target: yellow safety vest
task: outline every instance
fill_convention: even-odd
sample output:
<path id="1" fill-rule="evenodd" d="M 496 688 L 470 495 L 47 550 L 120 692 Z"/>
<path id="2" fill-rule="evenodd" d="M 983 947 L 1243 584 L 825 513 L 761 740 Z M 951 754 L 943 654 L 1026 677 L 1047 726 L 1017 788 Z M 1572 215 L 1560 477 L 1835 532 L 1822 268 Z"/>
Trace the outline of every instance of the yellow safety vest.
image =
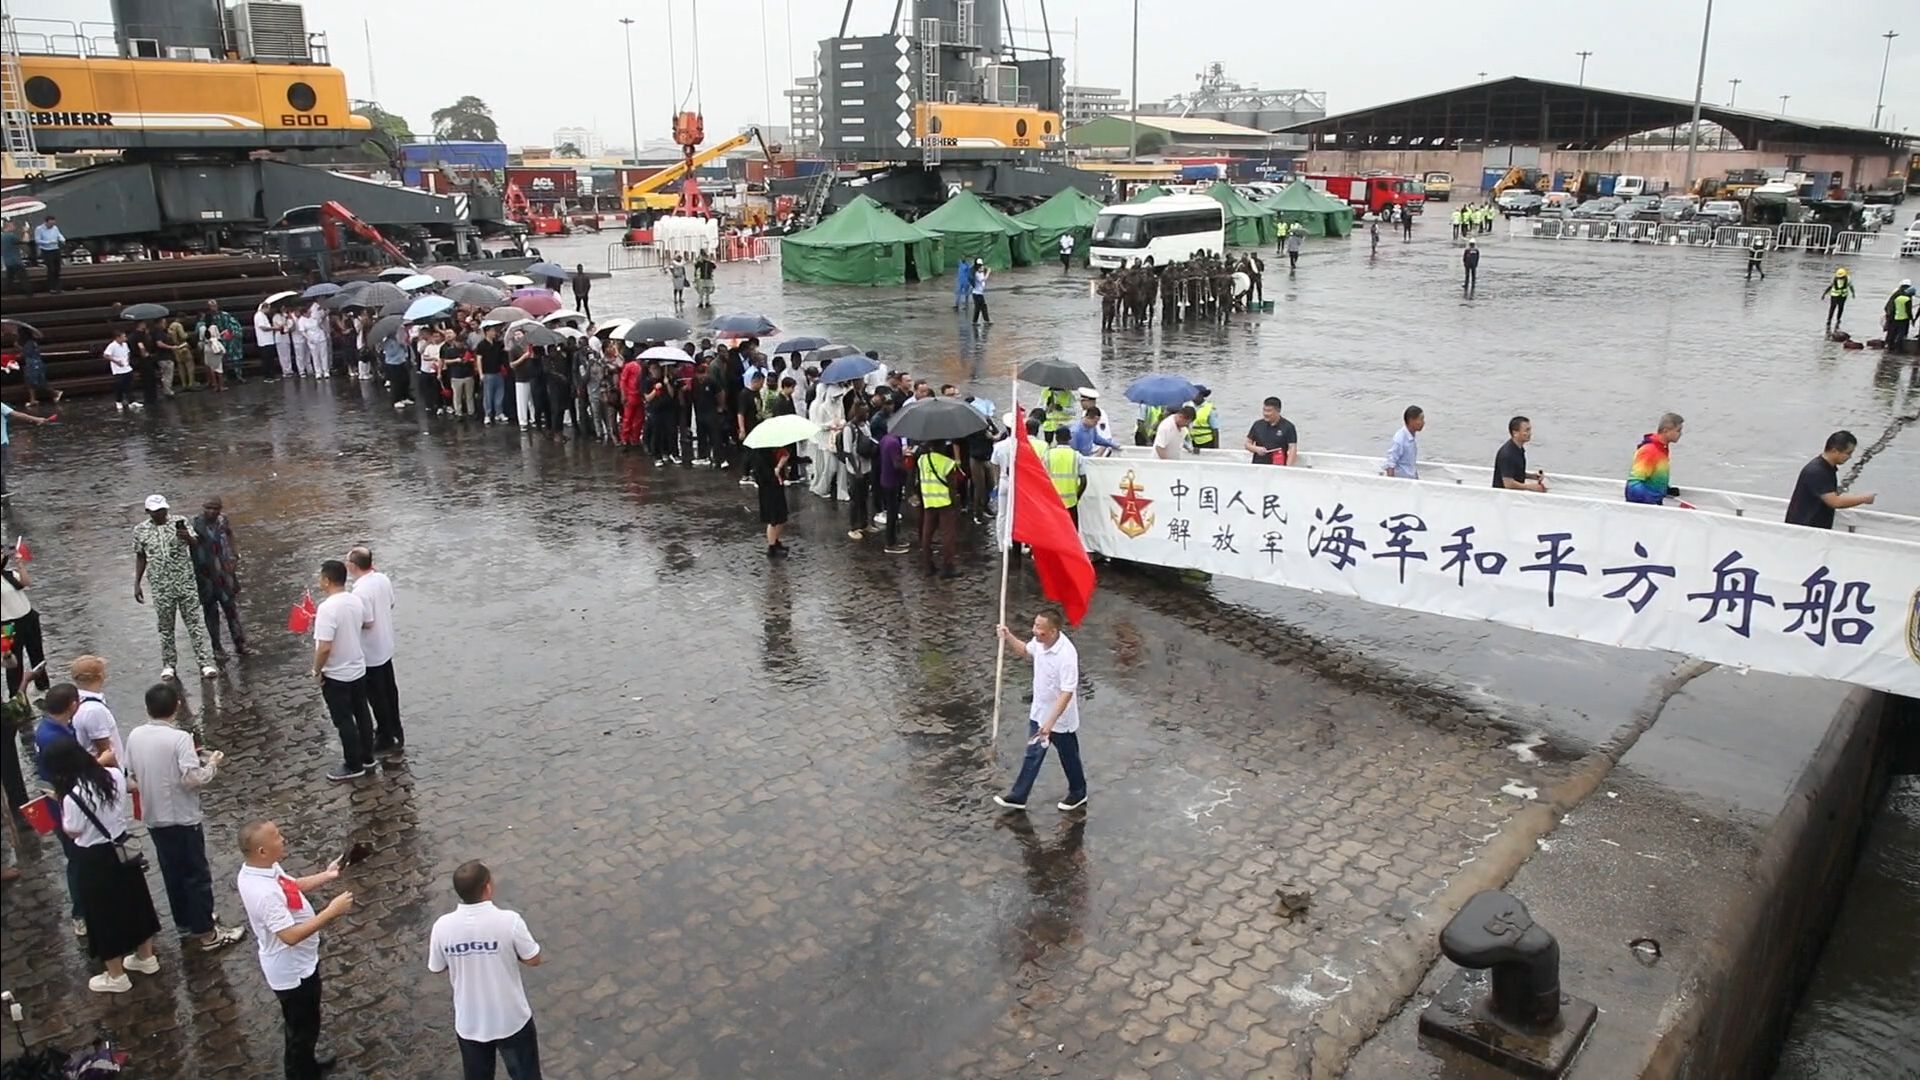
<path id="1" fill-rule="evenodd" d="M 1076 507 L 1080 496 L 1079 485 L 1078 454 L 1070 446 L 1055 446 L 1048 451 L 1045 459 L 1052 482 L 1064 506 L 1070 509 Z"/>
<path id="2" fill-rule="evenodd" d="M 1044 462 L 1048 453 L 1049 448 L 1045 440 L 1037 436 L 1028 436 L 1028 441 L 1037 456 Z"/>
<path id="3" fill-rule="evenodd" d="M 1049 435 L 1055 430 L 1071 422 L 1072 397 L 1067 391 L 1056 389 L 1049 389 L 1043 392 L 1042 403 L 1045 410 L 1045 416 L 1042 423 L 1042 430 Z"/>
<path id="4" fill-rule="evenodd" d="M 1191 426 L 1191 440 L 1196 448 L 1205 448 L 1215 445 L 1217 433 L 1212 423 L 1214 408 L 1210 401 L 1197 406 L 1196 417 Z"/>
<path id="5" fill-rule="evenodd" d="M 928 452 L 919 455 L 918 462 L 921 502 L 923 509 L 940 509 L 952 506 L 952 493 L 947 479 L 958 464 L 954 459 L 938 452 Z"/>

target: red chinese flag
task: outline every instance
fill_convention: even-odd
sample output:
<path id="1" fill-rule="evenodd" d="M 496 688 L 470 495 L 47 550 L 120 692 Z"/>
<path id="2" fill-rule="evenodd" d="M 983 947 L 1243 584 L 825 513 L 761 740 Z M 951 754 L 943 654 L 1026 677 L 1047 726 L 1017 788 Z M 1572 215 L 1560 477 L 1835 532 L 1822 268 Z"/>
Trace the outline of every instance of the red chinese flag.
<path id="1" fill-rule="evenodd" d="M 288 631 L 298 634 L 304 634 L 311 630 L 317 610 L 310 592 L 303 595 L 303 599 L 291 608 L 287 623 Z"/>
<path id="2" fill-rule="evenodd" d="M 1047 469 L 1026 437 L 1016 432 L 1011 531 L 1012 541 L 1029 545 L 1042 593 L 1062 606 L 1067 622 L 1078 627 L 1086 614 L 1095 585 L 1094 570 L 1073 521 L 1055 489 Z"/>
<path id="3" fill-rule="evenodd" d="M 16 561 L 23 563 L 32 561 L 32 555 L 23 534 L 17 538 L 13 556 Z"/>

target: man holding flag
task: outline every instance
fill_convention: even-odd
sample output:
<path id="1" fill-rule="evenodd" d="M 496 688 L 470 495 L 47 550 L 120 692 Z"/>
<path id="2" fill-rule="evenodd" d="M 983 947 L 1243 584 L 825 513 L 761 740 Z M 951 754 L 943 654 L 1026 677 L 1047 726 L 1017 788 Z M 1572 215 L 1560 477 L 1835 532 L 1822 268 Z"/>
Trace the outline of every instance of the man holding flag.
<path id="1" fill-rule="evenodd" d="M 1025 758 L 1017 780 L 1007 796 L 995 796 L 994 803 L 1008 810 L 1022 810 L 1050 745 L 1057 744 L 1070 790 L 1057 808 L 1073 811 L 1084 807 L 1088 796 L 1079 754 L 1078 661 L 1076 649 L 1062 631 L 1063 615 L 1047 610 L 1034 617 L 1032 641 L 1023 641 L 1005 627 L 1006 592 L 1003 562 L 1002 619 L 996 630 L 1003 645 L 1018 649 L 1034 663 L 1033 697 Z M 1077 626 L 1084 619 L 1095 583 L 1094 571 L 1076 527 L 1031 441 L 1014 437 L 1014 465 L 1007 495 L 1011 514 L 1010 540 L 1030 547 L 1035 571 L 1044 594 L 1062 605 L 1065 621 Z M 997 734 L 998 680 L 997 676 L 995 726 Z"/>

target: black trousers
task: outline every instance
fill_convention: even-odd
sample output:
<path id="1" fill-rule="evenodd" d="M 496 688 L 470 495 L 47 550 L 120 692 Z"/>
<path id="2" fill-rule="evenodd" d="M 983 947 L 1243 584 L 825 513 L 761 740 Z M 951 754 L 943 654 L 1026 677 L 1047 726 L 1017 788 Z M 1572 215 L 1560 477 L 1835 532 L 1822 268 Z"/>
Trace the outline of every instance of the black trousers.
<path id="1" fill-rule="evenodd" d="M 480 1042 L 458 1038 L 464 1080 L 494 1080 L 496 1055 L 505 1065 L 509 1080 L 541 1080 L 537 1035 L 534 1021 L 530 1019 L 521 1030 L 506 1038 L 487 1042 Z"/>
<path id="2" fill-rule="evenodd" d="M 1843 317 L 1844 310 L 1847 300 L 1843 297 L 1830 297 L 1829 311 L 1827 318 L 1830 323 L 1837 322 Z"/>
<path id="3" fill-rule="evenodd" d="M 408 365 L 383 365 L 393 399 L 396 403 L 411 400 L 411 392 Z"/>
<path id="4" fill-rule="evenodd" d="M 550 426 L 557 431 L 563 427 L 563 417 L 567 416 L 575 399 L 570 383 L 550 377 L 547 381 L 548 411 L 550 418 Z M 576 429 L 580 427 L 578 415 L 574 413 L 573 424 Z"/>
<path id="5" fill-rule="evenodd" d="M 6 806 L 1 812 L 12 812 L 25 805 L 29 800 L 24 781 L 17 740 L 12 734 L 0 736 L 0 787 L 3 787 Z"/>
<path id="6" fill-rule="evenodd" d="M 215 651 L 222 650 L 221 617 L 223 612 L 236 648 L 245 648 L 246 638 L 237 614 L 237 607 L 233 599 L 208 596 L 201 600 L 205 622 Z"/>
<path id="7" fill-rule="evenodd" d="M 287 1080 L 317 1080 L 322 1074 L 314 1057 L 320 1031 L 322 988 L 320 975 L 317 970 L 292 990 L 275 990 L 283 1014 L 284 1054 L 284 1074 Z"/>
<path id="8" fill-rule="evenodd" d="M 340 739 L 345 767 L 348 771 L 356 770 L 372 762 L 374 750 L 374 727 L 365 676 L 349 681 L 322 677 L 323 698 Z"/>
<path id="9" fill-rule="evenodd" d="M 1467 291 L 1472 291 L 1475 287 L 1477 283 L 1477 268 L 1473 267 L 1466 267 L 1464 270 L 1463 289 Z"/>
<path id="10" fill-rule="evenodd" d="M 933 568 L 933 550 L 935 534 L 939 534 L 944 569 L 954 571 L 955 563 L 959 511 L 957 507 L 950 505 L 945 507 L 928 509 L 923 507 L 921 512 L 920 533 L 924 567 L 931 572 Z"/>
<path id="11" fill-rule="evenodd" d="M 870 474 L 853 475 L 849 472 L 848 481 L 850 498 L 849 515 L 849 531 L 861 531 L 870 527 L 869 502 L 869 492 L 871 484 Z"/>
<path id="12" fill-rule="evenodd" d="M 983 320 L 990 324 L 991 320 L 988 310 L 985 294 L 972 294 L 972 322 L 977 323 Z"/>
<path id="13" fill-rule="evenodd" d="M 898 486 L 890 487 L 882 485 L 880 489 L 880 503 L 882 511 L 887 516 L 885 537 L 886 547 L 893 548 L 898 546 L 898 529 L 903 508 L 903 488 Z"/>
<path id="14" fill-rule="evenodd" d="M 576 310 L 590 319 L 592 318 L 589 296 L 589 293 L 577 292 L 574 295 Z"/>
<path id="15" fill-rule="evenodd" d="M 377 751 L 404 745 L 405 740 L 399 713 L 399 698 L 392 659 L 382 664 L 368 666 L 364 680 L 369 706 L 374 719 L 375 731 L 373 746 Z"/>
<path id="16" fill-rule="evenodd" d="M 7 669 L 5 682 L 9 699 L 18 692 L 26 672 L 45 661 L 46 655 L 39 612 L 35 610 L 13 621 L 11 638 L 13 654 L 19 662 L 19 667 Z M 43 692 L 51 686 L 49 676 L 42 670 L 34 679 L 34 686 Z"/>
<path id="17" fill-rule="evenodd" d="M 49 291 L 60 291 L 61 285 L 61 275 L 63 260 L 63 252 L 57 249 L 41 249 L 39 253 L 41 263 L 46 268 L 46 283 Z"/>

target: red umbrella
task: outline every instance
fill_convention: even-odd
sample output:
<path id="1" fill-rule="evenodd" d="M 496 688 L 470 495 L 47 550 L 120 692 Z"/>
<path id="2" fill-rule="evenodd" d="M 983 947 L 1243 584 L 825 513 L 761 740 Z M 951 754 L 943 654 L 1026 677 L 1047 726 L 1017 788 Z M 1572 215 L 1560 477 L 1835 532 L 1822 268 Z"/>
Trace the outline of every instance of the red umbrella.
<path id="1" fill-rule="evenodd" d="M 523 289 L 516 292 L 512 305 L 526 312 L 536 318 L 554 313 L 562 309 L 562 304 L 557 296 L 544 290 Z"/>

